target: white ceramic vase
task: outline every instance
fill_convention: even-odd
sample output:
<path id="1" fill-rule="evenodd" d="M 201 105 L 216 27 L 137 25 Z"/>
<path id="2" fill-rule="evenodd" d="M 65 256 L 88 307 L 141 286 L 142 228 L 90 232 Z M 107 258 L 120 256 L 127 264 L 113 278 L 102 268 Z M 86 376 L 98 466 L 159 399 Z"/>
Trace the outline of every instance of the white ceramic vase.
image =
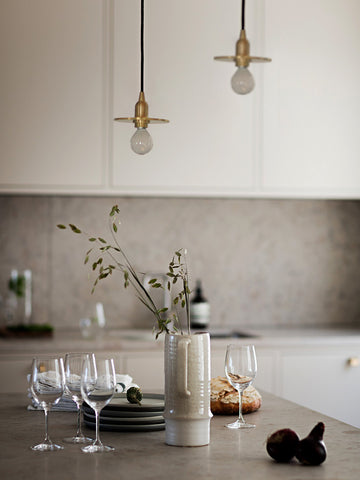
<path id="1" fill-rule="evenodd" d="M 164 411 L 165 425 L 165 440 L 168 445 L 181 446 L 200 446 L 210 444 L 210 420 L 212 416 L 210 408 L 210 338 L 208 333 L 198 333 L 193 335 L 167 334 L 165 340 L 165 407 Z"/>

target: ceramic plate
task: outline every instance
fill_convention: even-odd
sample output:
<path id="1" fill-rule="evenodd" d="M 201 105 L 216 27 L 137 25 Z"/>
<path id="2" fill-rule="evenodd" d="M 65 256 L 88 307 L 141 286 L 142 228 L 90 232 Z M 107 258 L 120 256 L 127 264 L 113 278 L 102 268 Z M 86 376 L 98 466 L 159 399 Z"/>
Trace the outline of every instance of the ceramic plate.
<path id="1" fill-rule="evenodd" d="M 133 432 L 140 431 L 156 431 L 165 429 L 165 422 L 159 424 L 141 425 L 135 425 L 127 424 L 129 425 L 109 424 L 104 424 L 100 422 L 99 428 L 103 431 L 135 431 Z M 85 419 L 85 425 L 90 428 L 95 429 L 95 422 L 89 421 Z"/>
<path id="2" fill-rule="evenodd" d="M 143 417 L 114 417 L 100 416 L 100 424 L 127 425 L 136 425 L 157 424 L 164 423 L 164 419 L 162 415 L 157 416 Z M 95 415 L 92 413 L 88 413 L 84 412 L 84 420 L 95 423 Z"/>
<path id="3" fill-rule="evenodd" d="M 116 394 L 112 399 L 110 403 L 103 408 L 100 414 L 100 419 L 104 415 L 114 417 L 124 417 L 151 416 L 162 415 L 164 408 L 164 394 L 154 394 L 144 393 L 141 405 L 129 403 L 126 398 L 126 394 Z M 93 413 L 93 409 L 86 404 L 83 404 L 83 410 L 88 414 Z"/>

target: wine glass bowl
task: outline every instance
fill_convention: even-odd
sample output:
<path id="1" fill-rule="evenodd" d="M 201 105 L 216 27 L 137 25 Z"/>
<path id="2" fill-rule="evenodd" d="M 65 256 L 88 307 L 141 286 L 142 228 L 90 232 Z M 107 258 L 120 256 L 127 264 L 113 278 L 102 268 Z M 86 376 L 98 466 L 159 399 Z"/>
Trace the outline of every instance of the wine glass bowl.
<path id="1" fill-rule="evenodd" d="M 242 413 L 242 398 L 243 392 L 248 386 L 252 384 L 257 372 L 257 362 L 255 349 L 254 345 L 228 345 L 227 347 L 225 359 L 225 373 L 229 383 L 239 392 L 239 418 L 234 422 L 226 425 L 227 427 L 232 429 L 247 428 L 252 428 L 256 426 L 245 422 Z"/>
<path id="2" fill-rule="evenodd" d="M 83 366 L 81 381 L 81 392 L 83 397 L 86 402 L 95 412 L 96 424 L 96 437 L 93 443 L 90 445 L 82 447 L 82 451 L 86 453 L 103 452 L 114 451 L 113 447 L 103 445 L 100 439 L 99 430 L 99 417 L 101 409 L 108 404 L 114 395 L 116 385 L 116 381 L 114 363 L 113 359 L 96 358 L 94 354 L 90 354 L 85 359 Z"/>
<path id="3" fill-rule="evenodd" d="M 87 437 L 82 433 L 81 424 L 81 406 L 83 402 L 83 399 L 81 391 L 81 378 L 84 361 L 88 354 L 84 353 L 67 353 L 65 356 L 64 370 L 65 368 L 65 392 L 75 403 L 77 407 L 77 431 L 74 437 L 66 438 L 63 440 L 68 443 L 85 444 L 92 442 L 93 440 Z"/>
<path id="4" fill-rule="evenodd" d="M 64 448 L 60 445 L 54 444 L 51 440 L 48 433 L 48 414 L 52 406 L 58 403 L 64 392 L 64 370 L 63 359 L 58 357 L 38 357 L 33 359 L 30 381 L 30 390 L 32 395 L 35 400 L 42 408 L 45 414 L 45 437 L 42 443 L 32 446 L 31 449 L 37 451 L 54 451 Z"/>

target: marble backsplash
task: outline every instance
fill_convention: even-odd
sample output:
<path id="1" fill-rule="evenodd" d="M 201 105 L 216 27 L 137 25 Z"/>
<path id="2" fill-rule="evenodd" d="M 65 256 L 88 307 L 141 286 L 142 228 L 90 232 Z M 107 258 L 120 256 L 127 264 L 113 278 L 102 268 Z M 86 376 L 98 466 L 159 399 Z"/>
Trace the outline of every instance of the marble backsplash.
<path id="1" fill-rule="evenodd" d="M 133 328 L 152 326 L 152 318 L 130 290 L 124 291 L 122 277 L 118 274 L 101 282 L 93 295 L 90 294 L 94 277 L 89 266 L 82 261 L 90 243 L 82 236 L 56 229 L 58 223 L 74 223 L 87 232 L 100 236 L 108 236 L 107 216 L 113 204 L 119 204 L 122 220 L 118 234 L 122 245 L 135 266 L 141 272 L 166 272 L 168 262 L 175 250 L 184 246 L 188 249 L 192 286 L 198 278 L 202 280 L 205 295 L 211 304 L 211 323 L 218 326 L 236 325 L 240 328 L 283 326 L 330 326 L 360 323 L 360 201 L 334 200 L 220 199 L 38 196 L 0 196 L 0 293 L 4 299 L 7 295 L 7 283 L 12 267 L 20 270 L 31 269 L 33 273 L 33 320 L 40 323 L 50 322 L 57 329 L 78 328 L 80 319 L 94 314 L 96 302 L 103 302 L 108 327 Z"/>

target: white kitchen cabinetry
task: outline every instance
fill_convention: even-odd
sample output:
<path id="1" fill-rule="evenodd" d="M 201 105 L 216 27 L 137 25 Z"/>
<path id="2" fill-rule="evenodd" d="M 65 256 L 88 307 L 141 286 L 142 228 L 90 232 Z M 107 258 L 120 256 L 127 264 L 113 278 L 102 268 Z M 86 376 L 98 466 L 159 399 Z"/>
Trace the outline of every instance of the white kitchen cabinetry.
<path id="1" fill-rule="evenodd" d="M 360 428 L 360 347 L 339 348 L 323 347 L 315 348 L 297 348 L 289 352 L 285 351 L 281 355 L 281 360 L 279 372 L 280 382 L 278 394 L 282 397 L 351 424 Z"/>
<path id="2" fill-rule="evenodd" d="M 164 364 L 163 351 L 159 352 L 135 352 L 131 354 L 126 354 L 124 357 L 124 372 L 132 376 L 135 383 L 136 383 L 145 391 L 152 392 L 163 391 L 164 387 Z"/>
<path id="3" fill-rule="evenodd" d="M 254 63 L 250 66 L 257 86 L 250 95 L 236 95 L 229 85 L 235 69 L 234 63 L 213 61 L 215 55 L 233 55 L 239 34 L 241 2 L 212 0 L 183 1 L 151 0 L 145 7 L 145 92 L 150 116 L 170 119 L 170 124 L 148 126 L 155 145 L 146 157 L 133 154 L 129 141 L 135 130 L 134 125 L 114 122 L 113 117 L 133 115 L 140 88 L 139 0 L 32 0 L 11 0 L 0 5 L 1 66 L 0 193 L 42 193 L 204 196 L 360 198 L 360 137 L 357 132 L 360 119 L 360 99 L 357 80 L 360 76 L 360 3 L 356 0 L 254 0 L 246 4 L 246 27 L 252 54 L 272 57 L 272 63 L 264 65 Z"/>
<path id="4" fill-rule="evenodd" d="M 258 366 L 258 371 L 254 382 L 254 386 L 272 393 L 276 393 L 277 375 L 278 353 L 274 350 L 256 347 L 257 362 Z M 211 373 L 212 377 L 221 376 L 225 376 L 224 368 L 225 354 L 225 349 L 220 350 L 212 348 L 211 369 Z"/>
<path id="5" fill-rule="evenodd" d="M 240 2 L 236 0 L 227 0 L 225 9 L 223 2 L 215 0 L 184 0 L 180 2 L 170 2 L 166 0 L 153 0 L 145 6 L 145 93 L 149 106 L 149 116 L 170 119 L 170 124 L 149 125 L 148 130 L 152 134 L 154 145 L 152 151 L 144 157 L 134 154 L 130 148 L 130 139 L 135 130 L 133 125 L 114 122 L 113 127 L 113 141 L 112 182 L 115 189 L 127 193 L 136 193 L 196 195 L 213 195 L 246 192 L 254 188 L 259 123 L 260 67 L 256 66 L 252 69 L 259 85 L 252 95 L 244 96 L 235 95 L 230 86 L 230 80 L 236 68 L 233 63 L 213 61 L 215 55 L 233 55 L 240 28 Z M 115 1 L 114 22 L 114 116 L 132 116 L 139 92 L 139 43 L 138 38 L 139 2 L 131 0 Z M 255 27 L 255 10 L 260 1 L 248 3 L 247 21 L 253 47 L 258 51 L 264 50 L 257 35 L 261 29 L 261 14 Z"/>
<path id="6" fill-rule="evenodd" d="M 265 0 L 265 50 L 273 56 L 273 63 L 264 70 L 264 128 L 261 187 L 264 192 L 278 192 L 283 195 L 349 197 L 360 198 L 360 137 L 358 132 L 360 120 L 360 97 L 359 92 L 360 60 L 359 50 L 360 38 L 360 2 L 356 0 Z"/>
<path id="7" fill-rule="evenodd" d="M 353 340 L 348 335 L 343 342 L 341 336 L 335 341 L 329 337 L 329 341 L 320 333 L 318 337 L 305 336 L 297 338 L 290 334 L 285 342 L 274 337 L 259 336 L 253 340 L 256 348 L 258 363 L 258 373 L 254 383 L 255 387 L 272 393 L 360 428 L 360 342 L 358 333 Z M 26 393 L 27 386 L 26 375 L 30 372 L 32 356 L 49 353 L 63 355 L 68 351 L 95 351 L 97 355 L 114 356 L 116 372 L 129 374 L 144 391 L 162 392 L 164 385 L 164 363 L 163 348 L 162 344 L 154 345 L 154 339 L 137 345 L 132 341 L 122 341 L 118 348 L 114 344 L 114 337 L 111 337 L 111 348 L 107 348 L 106 343 L 101 346 L 66 337 L 66 341 L 58 341 L 53 344 L 45 342 L 31 348 L 27 347 L 27 353 L 22 353 L 21 344 L 16 342 L 17 351 L 0 353 L 0 393 Z M 224 364 L 226 341 L 211 339 L 211 377 L 224 376 Z M 6 347 L 6 340 L 1 346 Z M 228 339 L 234 343 L 238 340 Z"/>
<path id="8" fill-rule="evenodd" d="M 105 60 L 108 46 L 104 44 L 104 26 L 107 20 L 106 3 L 96 0 L 12 0 L 1 2 L 0 13 L 1 74 L 0 79 L 1 117 L 0 140 L 0 190 L 7 192 L 40 192 L 73 191 L 80 193 L 87 190 L 95 191 L 103 187 L 106 168 L 106 114 L 105 110 L 107 94 L 105 82 L 107 73 Z"/>

